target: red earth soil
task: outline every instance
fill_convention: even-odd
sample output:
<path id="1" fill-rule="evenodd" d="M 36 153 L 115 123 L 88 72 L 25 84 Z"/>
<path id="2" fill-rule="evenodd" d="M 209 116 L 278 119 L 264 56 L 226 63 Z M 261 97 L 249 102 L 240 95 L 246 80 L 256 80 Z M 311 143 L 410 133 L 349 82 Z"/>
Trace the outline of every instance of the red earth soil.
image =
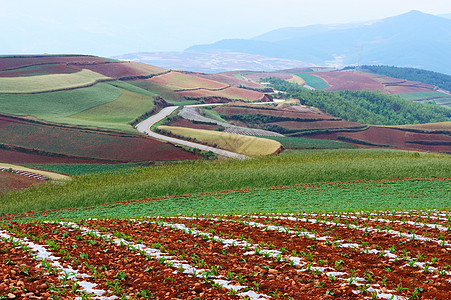
<path id="1" fill-rule="evenodd" d="M 384 85 L 364 73 L 344 72 L 338 71 L 333 72 L 319 72 L 312 74 L 323 79 L 328 83 L 330 87 L 325 89 L 325 91 L 336 91 L 348 89 L 349 90 L 361 90 L 368 89 L 373 91 L 377 90 L 382 91 L 385 89 Z"/>
<path id="2" fill-rule="evenodd" d="M 29 187 L 35 184 L 37 184 L 45 182 L 45 181 L 33 178 L 12 173 L 4 171 L 0 171 L 0 194 L 8 192 L 13 190 L 17 190 Z"/>
<path id="3" fill-rule="evenodd" d="M 1 161 L 6 163 L 17 164 L 90 164 L 109 163 L 113 164 L 118 162 L 109 161 L 105 160 L 87 159 L 78 158 L 74 157 L 55 157 L 43 155 L 26 153 L 22 152 L 3 149 L 0 149 L 0 153 Z"/>
<path id="4" fill-rule="evenodd" d="M 334 117 L 324 114 L 307 111 L 300 111 L 293 109 L 290 110 L 286 109 L 264 109 L 245 107 L 226 105 L 222 106 L 214 107 L 214 110 L 220 113 L 225 115 L 244 114 L 259 114 L 291 118 L 312 119 L 326 120 L 327 119 L 338 119 Z"/>
<path id="5" fill-rule="evenodd" d="M 192 74 L 195 76 L 200 77 L 211 80 L 222 82 L 230 85 L 236 87 L 245 86 L 251 88 L 261 89 L 265 87 L 257 83 L 247 80 L 242 80 L 235 77 L 232 73 L 236 73 L 235 72 L 229 73 L 209 74 L 205 73 L 197 73 L 193 72 Z"/>
<path id="6" fill-rule="evenodd" d="M 158 74 L 162 73 L 166 71 L 165 69 L 144 64 L 140 63 L 132 62 L 107 62 L 109 63 L 95 64 L 83 64 L 77 65 L 78 68 L 83 69 L 89 69 L 93 71 L 115 79 L 126 77 L 130 77 L 147 76 L 153 74 Z"/>
<path id="7" fill-rule="evenodd" d="M 220 276 L 231 284 L 276 299 L 362 299 L 395 295 L 407 298 L 428 299 L 449 299 L 451 295 L 450 260 L 449 219 L 441 217 L 441 211 L 434 211 L 430 217 L 413 212 L 407 214 L 387 212 L 345 214 L 341 213 L 286 215 L 211 216 L 146 218 L 137 220 L 83 220 L 78 224 L 32 223 L 12 222 L 2 223 L 2 231 L 19 238 L 23 235 L 36 244 L 48 244 L 47 251 L 60 258 L 59 262 L 66 267 L 73 267 L 79 272 L 89 275 L 85 280 L 97 283 L 96 288 L 111 292 L 120 297 L 133 296 L 145 290 L 151 293 L 158 299 L 236 299 L 232 292 L 208 280 L 208 276 Z M 0 267 L 8 270 L 23 263 L 33 268 L 39 263 L 31 260 L 30 255 L 0 240 Z M 55 293 L 56 289 L 34 286 L 19 268 L 7 276 L 9 285 L 0 285 L 0 293 L 8 293 L 9 287 L 27 285 L 27 291 L 37 295 L 44 293 Z M 132 249 L 139 244 L 167 256 L 163 259 Z M 197 273 L 184 273 L 177 263 L 168 259 L 180 261 L 197 268 Z M 23 289 L 14 289 L 15 295 L 23 297 Z M 194 277 L 202 271 L 207 276 Z M 55 286 L 60 287 L 62 283 L 51 281 Z M 73 295 L 65 295 L 66 299 L 73 299 Z M 19 251 L 22 256 L 14 255 Z"/>
<path id="8" fill-rule="evenodd" d="M 378 145 L 388 145 L 393 148 L 438 152 L 451 152 L 451 146 L 447 145 L 424 145 L 412 143 L 405 143 L 408 141 L 428 141 L 451 142 L 451 136 L 441 134 L 437 134 L 415 133 L 391 128 L 387 128 L 374 126 L 371 126 L 366 130 L 355 132 L 342 132 L 326 134 L 312 135 L 311 138 L 328 139 L 337 140 L 338 135 L 369 142 Z"/>
<path id="9" fill-rule="evenodd" d="M 85 63 L 102 63 L 108 61 L 107 59 L 99 57 L 91 56 L 71 55 L 63 56 L 28 56 L 4 57 L 0 57 L 0 71 L 15 68 L 34 65 L 45 64 L 60 63 L 64 64 L 68 63 L 70 64 Z"/>
<path id="10" fill-rule="evenodd" d="M 201 89 L 182 91 L 177 92 L 177 94 L 191 98 L 219 97 L 222 97 L 232 99 L 244 99 L 254 101 L 262 100 L 265 96 L 265 94 L 258 92 L 250 90 L 233 87 L 229 87 L 218 91 L 206 89 Z"/>
<path id="11" fill-rule="evenodd" d="M 53 74 L 65 74 L 77 72 L 79 69 L 73 67 L 69 67 L 64 64 L 51 64 L 47 65 L 41 65 L 43 66 L 37 69 L 20 71 L 11 70 L 11 71 L 0 72 L 0 77 L 17 77 L 31 75 L 40 74 L 38 75 Z"/>
<path id="12" fill-rule="evenodd" d="M 169 125 L 172 126 L 176 126 L 189 128 L 207 130 L 216 130 L 218 127 L 218 125 L 211 124 L 207 124 L 195 123 L 190 121 L 186 119 L 181 119 L 170 123 Z"/>
<path id="13" fill-rule="evenodd" d="M 362 127 L 364 124 L 354 122 L 346 121 L 316 121 L 310 122 L 288 121 L 283 121 L 281 122 L 275 122 L 270 124 L 276 124 L 282 127 L 293 130 L 294 129 L 304 130 L 307 129 L 323 129 L 330 128 L 334 129 L 337 128 L 347 128 Z"/>
<path id="14" fill-rule="evenodd" d="M 48 152 L 65 154 L 71 156 L 84 160 L 115 160 L 123 162 L 140 161 L 192 160 L 197 158 L 197 156 L 171 144 L 159 141 L 146 136 L 120 133 L 81 129 L 52 124 L 28 122 L 24 119 L 12 117 L 0 116 L 0 130 L 1 141 L 6 144 Z"/>

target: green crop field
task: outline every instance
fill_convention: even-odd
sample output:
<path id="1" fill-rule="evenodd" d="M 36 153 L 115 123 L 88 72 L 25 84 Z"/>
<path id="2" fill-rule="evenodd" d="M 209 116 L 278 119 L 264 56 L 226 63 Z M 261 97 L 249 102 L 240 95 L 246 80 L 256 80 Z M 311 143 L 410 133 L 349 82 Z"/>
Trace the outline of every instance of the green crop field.
<path id="1" fill-rule="evenodd" d="M 287 149 L 299 148 L 303 149 L 307 148 L 308 149 L 334 149 L 351 148 L 355 148 L 355 146 L 344 142 L 331 140 L 324 140 L 308 138 L 286 137 L 271 137 L 265 136 L 264 138 L 275 140 L 281 143 L 284 148 Z"/>
<path id="2" fill-rule="evenodd" d="M 323 90 L 329 87 L 329 85 L 322 79 L 316 76 L 308 74 L 296 73 L 293 74 L 296 75 L 300 77 L 304 80 L 306 84 L 316 89 Z"/>
<path id="3" fill-rule="evenodd" d="M 135 199 L 180 195 L 184 194 L 245 188 L 257 188 L 304 183 L 310 183 L 393 178 L 446 178 L 451 174 L 451 161 L 448 155 L 425 153 L 380 150 L 343 149 L 337 150 L 312 151 L 286 155 L 249 159 L 242 161 L 237 160 L 185 162 L 169 165 L 136 168 L 107 175 L 103 174 L 94 174 L 74 177 L 71 181 L 63 185 L 46 184 L 40 187 L 7 194 L 0 199 L 0 211 L 4 213 L 82 207 Z M 360 201 L 377 201 L 381 194 L 375 193 L 366 198 L 353 199 L 355 206 Z M 417 192 L 430 183 L 426 183 L 419 188 L 414 188 Z"/>
<path id="4" fill-rule="evenodd" d="M 98 106 L 70 116 L 71 119 L 77 119 L 86 121 L 90 126 L 101 127 L 105 128 L 106 127 L 119 130 L 123 130 L 135 131 L 132 127 L 127 124 L 146 112 L 150 111 L 154 106 L 154 100 L 153 98 L 121 89 L 122 94 L 117 100 Z"/>
<path id="5" fill-rule="evenodd" d="M 46 170 L 53 172 L 70 175 L 82 175 L 86 174 L 108 172 L 115 171 L 124 169 L 128 169 L 141 166 L 139 164 L 133 163 L 129 163 L 127 164 L 44 164 L 46 165 L 41 164 L 23 165 L 24 166 L 30 168 Z"/>
<path id="6" fill-rule="evenodd" d="M 417 92 L 413 93 L 405 93 L 397 94 L 400 96 L 405 99 L 410 100 L 417 100 L 429 98 L 438 97 L 451 97 L 443 93 L 437 92 Z"/>
<path id="7" fill-rule="evenodd" d="M 145 216 L 154 216 L 184 214 L 237 214 L 260 213 L 289 213 L 312 212 L 343 211 L 394 210 L 417 209 L 438 209 L 449 208 L 451 204 L 448 187 L 451 183 L 451 178 L 444 179 L 417 179 L 395 180 L 364 180 L 310 184 L 302 184 L 262 188 L 254 188 L 217 192 L 199 193 L 161 198 L 156 201 L 139 201 L 128 203 L 117 203 L 108 205 L 52 212 L 41 216 L 37 214 L 35 219 L 78 219 L 110 217 L 121 218 Z M 421 194 L 416 193 L 421 189 Z"/>
<path id="8" fill-rule="evenodd" d="M 83 70 L 75 73 L 65 74 L 54 74 L 34 76 L 16 77 L 0 77 L 0 93 L 16 94 L 25 93 L 31 93 L 51 91 L 65 89 L 70 89 L 90 85 L 95 83 L 100 80 L 105 80 L 110 78 L 100 74 L 89 70 L 83 69 Z"/>
<path id="9" fill-rule="evenodd" d="M 121 91 L 117 88 L 107 83 L 100 83 L 90 87 L 71 90 L 31 95 L 0 94 L 0 111 L 7 114 L 23 116 L 32 116 L 39 119 L 59 123 L 71 124 L 75 121 L 68 120 L 67 117 L 94 107 L 100 105 L 106 104 L 115 100 L 121 95 Z"/>

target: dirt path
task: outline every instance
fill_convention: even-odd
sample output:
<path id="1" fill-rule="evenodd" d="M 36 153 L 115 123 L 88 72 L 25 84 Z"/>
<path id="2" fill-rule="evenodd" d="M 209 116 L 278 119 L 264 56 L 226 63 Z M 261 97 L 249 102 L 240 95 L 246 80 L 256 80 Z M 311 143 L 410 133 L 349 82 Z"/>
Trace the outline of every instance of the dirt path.
<path id="1" fill-rule="evenodd" d="M 177 144 L 199 149 L 205 151 L 210 151 L 217 154 L 228 157 L 241 159 L 245 159 L 246 156 L 236 153 L 208 146 L 179 139 L 170 137 L 156 133 L 150 130 L 150 127 L 170 114 L 176 110 L 179 106 L 171 106 L 163 109 L 158 113 L 154 115 L 143 121 L 134 127 L 140 132 L 145 133 L 150 136 L 154 138 L 166 141 Z"/>

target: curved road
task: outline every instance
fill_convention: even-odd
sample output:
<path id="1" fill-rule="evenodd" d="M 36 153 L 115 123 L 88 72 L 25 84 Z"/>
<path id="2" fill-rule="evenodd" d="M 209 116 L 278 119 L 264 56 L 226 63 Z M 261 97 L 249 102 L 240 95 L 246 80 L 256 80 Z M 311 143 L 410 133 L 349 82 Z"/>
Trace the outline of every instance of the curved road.
<path id="1" fill-rule="evenodd" d="M 229 157 L 234 158 L 243 159 L 247 158 L 246 156 L 228 151 L 208 146 L 179 139 L 170 137 L 156 133 L 150 130 L 150 127 L 170 114 L 176 110 L 179 106 L 170 106 L 163 109 L 158 113 L 152 116 L 138 124 L 134 127 L 140 132 L 145 133 L 150 136 L 154 138 L 167 141 L 173 143 L 187 146 L 193 148 L 195 148 L 206 151 L 210 151 L 220 155 Z"/>

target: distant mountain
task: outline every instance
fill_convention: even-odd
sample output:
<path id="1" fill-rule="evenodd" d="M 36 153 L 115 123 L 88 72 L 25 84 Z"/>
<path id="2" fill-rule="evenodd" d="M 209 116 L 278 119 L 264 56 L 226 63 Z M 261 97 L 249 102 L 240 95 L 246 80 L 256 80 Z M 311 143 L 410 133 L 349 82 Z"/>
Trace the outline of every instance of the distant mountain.
<path id="1" fill-rule="evenodd" d="M 451 61 L 448 56 L 451 51 L 451 20 L 446 18 L 423 13 L 419 11 L 412 11 L 405 14 L 380 20 L 357 24 L 335 25 L 319 25 L 296 28 L 284 28 L 269 32 L 252 39 L 232 39 L 222 40 L 212 44 L 192 46 L 186 50 L 190 51 L 215 53 L 235 52 L 308 62 L 319 65 L 338 66 L 357 64 L 378 64 L 417 67 L 442 73 L 451 74 Z"/>

